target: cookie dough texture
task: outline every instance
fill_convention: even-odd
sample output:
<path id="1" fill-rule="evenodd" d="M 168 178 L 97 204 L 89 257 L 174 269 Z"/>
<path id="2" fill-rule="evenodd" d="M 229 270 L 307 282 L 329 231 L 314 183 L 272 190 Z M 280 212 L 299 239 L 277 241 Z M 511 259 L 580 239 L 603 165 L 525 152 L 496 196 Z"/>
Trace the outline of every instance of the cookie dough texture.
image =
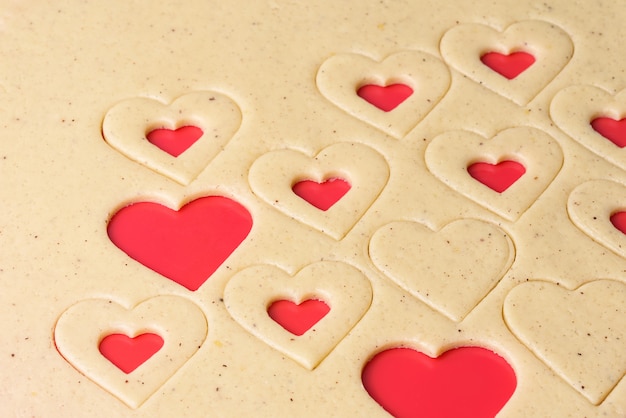
<path id="1" fill-rule="evenodd" d="M 0 417 L 94 417 L 389 416 L 363 388 L 361 372 L 368 359 L 385 348 L 405 345 L 433 357 L 455 347 L 476 346 L 491 349 L 506 359 L 517 375 L 517 388 L 498 416 L 626 417 L 624 321 L 615 318 L 624 308 L 626 238 L 604 219 L 624 202 L 626 178 L 621 148 L 605 143 L 579 118 L 626 115 L 620 93 L 626 86 L 623 22 L 626 14 L 621 2 L 554 1 L 311 1 L 65 2 L 0 0 L 0 285 Z M 131 203 L 150 200 L 176 210 L 193 199 L 211 195 L 226 196 L 247 208 L 254 222 L 248 237 L 198 290 L 191 292 L 126 256 L 107 237 L 107 222 L 117 210 Z M 286 335 L 254 328 L 254 317 L 271 298 L 268 291 L 245 290 L 262 280 L 255 272 L 277 272 L 280 297 L 329 297 L 350 317 L 344 325 L 336 314 L 323 319 L 336 332 L 323 337 L 324 350 L 291 345 Z M 160 380 L 146 389 L 111 376 L 121 371 L 93 359 L 95 347 L 80 340 L 116 327 L 131 333 L 160 330 L 191 346 L 168 345 L 150 361 L 168 363 L 167 355 L 179 353 L 174 369 L 150 371 L 148 361 L 137 371 Z M 461 182 L 463 171 L 476 158 L 485 162 L 520 157 L 531 175 L 504 193 L 530 191 L 531 199 L 492 194 L 485 186 Z M 329 174 L 353 182 L 354 199 L 348 194 L 336 204 L 336 218 L 318 214 L 292 196 L 280 173 L 294 183 L 305 178 L 321 181 Z M 140 136 L 157 127 L 177 128 L 182 123 L 201 124 L 205 135 L 219 136 L 214 143 L 195 143 L 183 159 L 170 158 L 120 133 Z M 371 109 L 349 94 L 363 83 L 405 82 L 415 90 L 400 118 Z M 467 54 L 525 47 L 538 58 L 525 77 L 508 84 Z M 466 252 L 446 247 L 445 237 L 454 227 L 487 239 Z M 459 293 L 442 275 L 485 270 L 468 294 Z M 389 227 L 415 228 L 423 238 L 435 235 L 421 265 L 419 247 L 403 248 L 397 237 L 410 244 L 416 237 Z M 614 335 L 606 351 L 566 319 L 568 314 L 589 334 L 598 330 Z M 511 128 L 533 133 L 526 147 L 518 134 L 509 150 L 501 140 Z M 335 270 L 351 276 L 341 288 L 325 274 Z M 472 237 L 456 237 L 457 249 L 472 243 Z M 117 324 L 103 323 L 107 312 L 115 312 Z M 465 131 L 469 140 L 456 149 L 451 138 L 461 141 Z M 493 143 L 484 155 L 480 139 Z M 447 147 L 454 165 L 444 165 Z M 116 146 L 104 140 L 112 132 Z M 185 97 L 198 101 L 189 109 Z M 263 317 L 263 328 L 275 325 Z M 350 307 L 351 294 L 360 305 Z M 210 131 L 217 116 L 217 132 Z"/>

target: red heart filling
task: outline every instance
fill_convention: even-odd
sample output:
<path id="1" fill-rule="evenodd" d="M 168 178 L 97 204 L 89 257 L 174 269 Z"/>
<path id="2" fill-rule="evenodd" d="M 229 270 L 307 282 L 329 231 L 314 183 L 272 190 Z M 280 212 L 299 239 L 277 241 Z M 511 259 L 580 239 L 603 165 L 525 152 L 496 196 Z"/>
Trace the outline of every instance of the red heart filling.
<path id="1" fill-rule="evenodd" d="M 626 234 L 626 212 L 621 211 L 615 213 L 611 215 L 610 220 L 614 227 L 624 234 Z"/>
<path id="2" fill-rule="evenodd" d="M 164 128 L 152 130 L 146 136 L 149 142 L 173 156 L 176 157 L 185 151 L 199 139 L 203 135 L 203 131 L 199 128 L 194 126 L 186 126 L 173 130 Z"/>
<path id="3" fill-rule="evenodd" d="M 301 336 L 323 318 L 330 310 L 329 306 L 322 301 L 314 299 L 310 299 L 303 302 L 298 305 L 291 301 L 287 300 L 279 300 L 272 303 L 268 309 L 268 313 L 271 318 L 285 329 L 294 335 Z"/>
<path id="4" fill-rule="evenodd" d="M 347 181 L 339 178 L 333 178 L 320 183 L 309 180 L 300 181 L 292 187 L 294 193 L 309 203 L 322 211 L 326 211 L 338 201 L 350 190 L 351 186 Z"/>
<path id="5" fill-rule="evenodd" d="M 220 196 L 209 196 L 194 200 L 176 211 L 156 203 L 140 202 L 122 208 L 111 219 L 108 226 L 108 235 L 113 243 L 135 260 L 192 291 L 197 290 L 231 254 L 247 236 L 252 226 L 252 219 L 248 211 L 236 201 Z"/>
<path id="6" fill-rule="evenodd" d="M 467 168 L 468 172 L 472 177 L 493 190 L 499 193 L 504 192 L 525 173 L 525 169 L 523 165 L 517 162 L 505 160 L 495 165 L 482 162 L 472 164 Z"/>
<path id="7" fill-rule="evenodd" d="M 509 364 L 501 357 L 489 350 L 477 347 L 464 347 L 448 351 L 435 359 L 409 348 L 396 348 L 383 351 L 373 357 L 365 366 L 362 373 L 362 382 L 369 395 L 387 411 L 397 418 L 412 417 L 426 417 L 449 418 L 469 417 L 478 418 L 494 417 L 502 408 L 512 395 L 516 387 L 516 376 Z"/>
<path id="8" fill-rule="evenodd" d="M 624 148 L 626 145 L 626 118 L 618 120 L 615 120 L 611 118 L 603 117 L 599 117 L 591 121 L 591 125 L 594 130 L 612 142 L 620 148 Z"/>
<path id="9" fill-rule="evenodd" d="M 531 54 L 519 51 L 506 55 L 495 52 L 490 52 L 483 55 L 480 58 L 483 64 L 508 79 L 513 79 L 523 72 L 535 62 L 535 58 Z"/>
<path id="10" fill-rule="evenodd" d="M 150 333 L 145 333 L 132 338 L 122 334 L 112 334 L 105 337 L 99 344 L 99 352 L 106 358 L 125 373 L 129 374 L 160 350 L 164 343 L 163 339 L 158 335 Z"/>
<path id="11" fill-rule="evenodd" d="M 410 96 L 413 94 L 413 89 L 407 85 L 401 84 L 393 84 L 388 86 L 368 85 L 364 85 L 357 90 L 357 95 L 365 100 L 369 103 L 386 112 L 393 110 Z"/>

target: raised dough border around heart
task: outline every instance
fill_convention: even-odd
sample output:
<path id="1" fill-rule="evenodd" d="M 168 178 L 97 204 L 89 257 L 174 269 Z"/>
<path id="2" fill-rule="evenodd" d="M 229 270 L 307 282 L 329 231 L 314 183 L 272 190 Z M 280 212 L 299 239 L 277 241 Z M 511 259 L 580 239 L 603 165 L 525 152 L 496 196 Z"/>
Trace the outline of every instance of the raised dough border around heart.
<path id="1" fill-rule="evenodd" d="M 252 266 L 238 273 L 228 282 L 224 294 L 224 302 L 231 316 L 245 329 L 267 344 L 291 358 L 304 367 L 310 370 L 314 369 L 353 328 L 369 308 L 372 300 L 372 289 L 368 278 L 356 268 L 342 262 L 325 261 L 314 263 L 306 266 L 292 276 L 277 267 L 269 265 Z M 330 307 L 330 311 L 309 330 L 301 336 L 296 336 L 283 328 L 268 315 L 267 310 L 271 303 L 282 299 L 298 303 L 308 299 L 318 299 L 323 301 Z"/>
<path id="2" fill-rule="evenodd" d="M 232 99 L 221 93 L 210 91 L 196 91 L 179 97 L 169 104 L 152 98 L 142 97 L 124 100 L 111 108 L 104 117 L 102 128 L 103 137 L 109 145 L 130 159 L 149 168 L 162 175 L 183 185 L 187 185 L 199 175 L 226 145 L 239 128 L 242 118 L 240 109 Z M 149 142 L 146 136 L 152 130 L 163 128 L 172 130 L 187 125 L 195 126 L 203 130 L 203 135 L 185 151 L 176 158 Z"/>
<path id="3" fill-rule="evenodd" d="M 571 59 L 574 51 L 572 41 L 566 32 L 552 23 L 535 20 L 515 22 L 502 31 L 485 25 L 474 23 L 460 24 L 449 29 L 442 38 L 440 45 L 441 54 L 446 62 L 464 75 L 521 106 L 531 101 L 540 91 L 552 81 Z M 521 50 L 531 54 L 535 59 L 534 63 L 514 79 L 509 80 L 482 63 L 480 57 L 489 52 L 497 52 L 507 55 Z"/>
<path id="4" fill-rule="evenodd" d="M 269 204 L 284 213 L 338 240 L 342 239 L 366 212 L 382 191 L 389 178 L 389 167 L 383 156 L 368 146 L 356 143 L 336 143 L 325 148 L 314 155 L 308 155 L 299 151 L 288 149 L 272 151 L 259 157 L 252 165 L 249 172 L 249 182 L 253 192 Z M 351 186 L 350 190 L 328 210 L 323 211 L 315 207 L 294 193 L 292 188 L 295 183 L 307 179 L 320 182 L 332 177 L 345 179 Z"/>
<path id="5" fill-rule="evenodd" d="M 319 90 L 329 101 L 353 116 L 371 125 L 396 138 L 402 138 L 423 119 L 443 97 L 449 88 L 450 82 L 450 74 L 448 68 L 439 58 L 420 51 L 402 51 L 390 55 L 381 61 L 362 55 L 350 53 L 333 55 L 322 64 L 318 71 L 316 81 Z M 413 94 L 392 111 L 386 112 L 369 103 L 357 95 L 357 89 L 368 84 L 385 86 L 396 83 L 401 83 L 413 88 Z"/>
<path id="6" fill-rule="evenodd" d="M 490 140 L 470 131 L 452 131 L 443 133 L 432 140 L 425 153 L 426 164 L 433 175 L 456 191 L 508 220 L 515 221 L 529 208 L 551 183 L 561 169 L 563 162 L 563 155 L 560 145 L 546 133 L 531 127 L 518 127 L 502 130 Z M 470 164 L 477 162 L 487 162 L 493 165 L 504 160 L 514 160 L 523 165 L 526 172 L 504 192 L 498 193 L 470 176 L 467 169 Z"/>
<path id="7" fill-rule="evenodd" d="M 565 88 L 556 94 L 550 106 L 550 116 L 560 129 L 586 148 L 622 169 L 626 170 L 626 148 L 619 147 L 593 129 L 590 122 L 597 117 L 608 117 L 617 120 L 626 117 L 626 89 L 622 90 L 614 95 L 604 89 L 590 85 L 578 85 Z"/>
<path id="8" fill-rule="evenodd" d="M 189 300 L 178 296 L 166 295 L 149 298 L 134 306 L 123 305 L 109 299 L 89 299 L 78 302 L 61 314 L 54 331 L 54 341 L 59 352 L 73 367 L 132 408 L 138 408 L 176 373 L 196 352 L 203 343 L 207 335 L 208 327 L 206 319 L 200 308 Z M 164 341 L 164 345 L 150 358 L 129 374 L 124 373 L 99 352 L 99 343 L 105 336 L 115 333 L 121 333 L 133 337 L 145 332 L 151 332 L 159 335 Z"/>
<path id="9" fill-rule="evenodd" d="M 506 324 L 514 335 L 532 352 L 578 392 L 595 405 L 599 405 L 626 374 L 626 330 L 624 323 L 626 316 L 626 284 L 613 280 L 595 280 L 571 290 L 555 283 L 537 280 L 532 280 L 521 284 L 512 289 L 505 299 L 503 311 Z"/>

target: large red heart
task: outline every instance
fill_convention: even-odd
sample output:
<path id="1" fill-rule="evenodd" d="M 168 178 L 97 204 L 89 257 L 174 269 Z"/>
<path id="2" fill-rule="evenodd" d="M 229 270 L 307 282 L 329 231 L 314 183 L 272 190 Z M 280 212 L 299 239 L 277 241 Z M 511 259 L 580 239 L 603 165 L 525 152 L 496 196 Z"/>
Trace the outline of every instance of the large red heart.
<path id="1" fill-rule="evenodd" d="M 535 59 L 532 54 L 520 51 L 506 55 L 495 52 L 489 52 L 481 56 L 481 62 L 494 71 L 507 78 L 508 79 L 514 79 L 534 63 Z"/>
<path id="2" fill-rule="evenodd" d="M 613 213 L 610 218 L 610 220 L 614 227 L 624 234 L 626 234 L 626 212 L 622 211 L 618 211 L 618 212 Z"/>
<path id="3" fill-rule="evenodd" d="M 268 309 L 268 313 L 271 318 L 292 334 L 300 336 L 306 332 L 324 317 L 330 310 L 329 306 L 322 301 L 314 299 L 310 299 L 298 304 L 288 300 L 279 300 L 272 303 Z"/>
<path id="4" fill-rule="evenodd" d="M 591 125 L 594 130 L 612 142 L 619 147 L 623 149 L 626 145 L 626 118 L 616 120 L 606 117 L 600 117 L 592 120 Z"/>
<path id="5" fill-rule="evenodd" d="M 163 339 L 159 335 L 151 333 L 145 333 L 132 338 L 122 334 L 111 334 L 102 339 L 99 345 L 99 352 L 106 358 L 125 373 L 129 374 L 160 350 L 164 343 Z"/>
<path id="6" fill-rule="evenodd" d="M 174 130 L 163 128 L 152 130 L 146 136 L 149 142 L 166 152 L 175 157 L 177 157 L 192 145 L 203 135 L 203 131 L 199 128 L 195 126 L 185 126 Z"/>
<path id="7" fill-rule="evenodd" d="M 121 209 L 111 219 L 108 226 L 108 235 L 113 243 L 135 260 L 192 291 L 197 290 L 231 254 L 247 236 L 252 226 L 252 219 L 247 209 L 233 200 L 220 196 L 209 196 L 196 199 L 182 207 L 178 212 L 156 203 L 142 202 L 132 204 Z"/>
<path id="8" fill-rule="evenodd" d="M 413 94 L 413 89 L 407 85 L 401 84 L 392 84 L 387 86 L 369 85 L 364 85 L 357 90 L 357 95 L 365 100 L 369 103 L 386 112 L 393 110 L 410 96 Z"/>
<path id="9" fill-rule="evenodd" d="M 500 356 L 489 350 L 478 347 L 463 347 L 445 352 L 439 357 L 433 358 L 409 348 L 394 348 L 383 351 L 373 357 L 365 366 L 362 373 L 362 383 L 371 397 L 396 418 L 417 417 L 457 418 L 461 417 L 484 418 L 492 418 L 499 412 L 512 395 L 516 387 L 516 376 L 509 364 Z"/>
<path id="10" fill-rule="evenodd" d="M 494 165 L 489 163 L 479 162 L 470 165 L 467 169 L 469 174 L 475 179 L 497 192 L 501 193 L 505 191 L 525 173 L 525 169 L 523 165 L 514 161 L 507 160 Z"/>
<path id="11" fill-rule="evenodd" d="M 326 211 L 338 201 L 350 190 L 351 186 L 347 181 L 337 178 L 333 178 L 320 183 L 309 180 L 300 181 L 292 187 L 294 193 L 312 205 L 321 210 Z"/>

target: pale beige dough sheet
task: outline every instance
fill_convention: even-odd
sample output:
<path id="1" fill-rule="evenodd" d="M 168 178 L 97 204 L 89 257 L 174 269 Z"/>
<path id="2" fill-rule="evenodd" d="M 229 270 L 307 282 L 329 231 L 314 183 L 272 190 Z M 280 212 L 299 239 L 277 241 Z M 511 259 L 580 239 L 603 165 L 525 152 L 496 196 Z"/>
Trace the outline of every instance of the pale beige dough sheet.
<path id="1" fill-rule="evenodd" d="M 516 373 L 517 387 L 500 412 L 500 417 L 626 417 L 626 236 L 608 221 L 613 212 L 626 209 L 626 151 L 598 135 L 587 122 L 602 115 L 619 119 L 626 115 L 626 60 L 624 50 L 626 9 L 620 2 L 548 1 L 194 1 L 24 2 L 0 1 L 0 318 L 0 417 L 151 417 L 390 416 L 364 388 L 360 375 L 368 359 L 385 348 L 405 346 L 435 357 L 455 347 L 487 347 L 503 357 Z M 175 210 L 203 196 L 225 196 L 245 207 L 252 219 L 252 230 L 198 290 L 191 290 L 132 259 L 108 238 L 107 223 L 120 208 L 139 201 L 157 202 Z M 98 353 L 97 338 L 114 329 L 134 333 L 147 330 L 160 332 L 167 344 L 133 373 L 126 375 Z M 277 294 L 297 301 L 319 297 L 332 304 L 330 313 L 316 325 L 318 333 L 295 338 L 264 314 L 265 306 Z M 293 194 L 291 183 L 305 179 L 322 181 L 330 177 L 348 177 L 352 189 L 325 213 Z M 505 157 L 525 164 L 527 173 L 501 194 L 468 176 L 467 164 L 478 161 L 498 162 Z M 146 142 L 142 135 L 157 126 L 200 125 L 206 135 L 176 159 Z M 392 112 L 381 112 L 354 93 L 360 84 L 406 83 L 414 94 Z M 537 61 L 513 81 L 504 79 L 475 58 L 486 51 L 508 53 L 517 48 L 533 54 Z"/>

